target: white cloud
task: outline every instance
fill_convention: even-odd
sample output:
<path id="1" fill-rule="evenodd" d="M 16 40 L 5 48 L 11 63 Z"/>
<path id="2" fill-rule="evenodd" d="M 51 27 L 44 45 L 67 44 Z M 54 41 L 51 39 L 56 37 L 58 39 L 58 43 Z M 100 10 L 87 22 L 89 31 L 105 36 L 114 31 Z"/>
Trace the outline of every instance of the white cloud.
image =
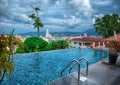
<path id="1" fill-rule="evenodd" d="M 105 15 L 101 13 L 100 14 L 96 14 L 95 16 L 96 18 L 101 17 L 103 17 Z"/>
<path id="2" fill-rule="evenodd" d="M 15 25 L 11 23 L 1 22 L 0 21 L 0 25 L 3 26 L 13 26 Z"/>
<path id="3" fill-rule="evenodd" d="M 101 0 L 96 0 L 98 1 L 94 0 L 94 4 L 97 5 L 102 5 L 100 6 L 107 5 L 111 4 L 111 0 L 103 0 L 105 1 Z"/>
<path id="4" fill-rule="evenodd" d="M 21 14 L 21 19 L 22 17 L 24 21 L 32 20 L 25 14 Z"/>
<path id="5" fill-rule="evenodd" d="M 50 32 L 56 32 L 65 31 L 66 28 L 64 26 L 54 25 L 45 25 L 44 28 L 49 29 Z"/>
<path id="6" fill-rule="evenodd" d="M 64 19 L 52 18 L 48 18 L 46 21 L 50 23 L 59 24 L 63 24 L 64 23 Z"/>
<path id="7" fill-rule="evenodd" d="M 64 19 L 64 23 L 69 25 L 72 26 L 76 25 L 80 23 L 80 19 L 75 17 L 76 16 L 70 16 L 70 19 Z"/>
<path id="8" fill-rule="evenodd" d="M 82 29 L 83 30 L 91 27 L 89 26 L 94 23 L 94 19 L 98 17 L 102 17 L 104 14 L 109 13 L 109 14 L 116 13 L 120 14 L 119 11 L 119 1 L 112 0 L 22 0 L 24 1 L 18 0 L 0 0 L 0 26 L 8 28 L 21 28 L 16 30 L 19 30 L 17 31 L 28 28 L 34 29 L 33 28 L 32 23 L 33 20 L 29 21 L 28 15 L 34 12 L 30 5 L 33 5 L 35 8 L 35 6 L 40 7 L 41 11 L 40 12 L 40 16 L 43 23 L 44 21 L 45 27 L 52 29 L 51 30 L 63 31 L 64 30 L 75 30 L 77 31 Z M 26 25 L 26 24 L 30 22 L 31 22 L 31 24 L 30 26 Z M 93 10 L 93 6 L 95 6 L 94 8 Z M 29 32 L 30 30 L 28 29 L 28 30 Z M 69 29 L 72 28 L 74 29 Z M 27 29 L 26 31 L 27 33 Z"/>
<path id="9" fill-rule="evenodd" d="M 30 17 L 29 19 L 27 14 L 19 13 L 21 14 L 17 13 L 12 14 L 15 16 L 12 16 L 12 19 L 17 22 L 22 23 L 26 23 L 30 21 Z"/>
<path id="10" fill-rule="evenodd" d="M 54 5 L 59 6 L 61 5 L 60 1 L 56 1 L 56 4 Z"/>
<path id="11" fill-rule="evenodd" d="M 76 12 L 75 15 L 79 15 L 79 12 Z"/>
<path id="12" fill-rule="evenodd" d="M 67 18 L 67 15 L 64 14 L 63 17 L 66 18 Z"/>
<path id="13" fill-rule="evenodd" d="M 25 26 L 28 27 L 32 28 L 33 26 L 29 24 L 25 24 L 17 23 L 12 23 L 8 22 L 10 23 L 6 22 L 0 22 L 0 26 L 7 26 L 8 28 L 12 28 L 17 27 L 24 28 Z"/>
<path id="14" fill-rule="evenodd" d="M 93 24 L 95 24 L 95 19 L 92 19 Z"/>
<path id="15" fill-rule="evenodd" d="M 75 17 L 76 16 L 70 16 L 70 18 L 68 19 L 63 19 L 53 18 L 49 18 L 46 20 L 47 22 L 61 25 L 68 25 L 72 26 L 76 25 L 80 23 L 80 19 Z"/>
<path id="16" fill-rule="evenodd" d="M 46 4 L 49 3 L 49 0 L 44 0 L 42 1 Z"/>
<path id="17" fill-rule="evenodd" d="M 0 30 L 2 27 L 2 31 L 4 31 L 6 33 L 10 33 L 10 30 L 11 32 L 14 28 L 15 30 L 15 35 L 17 33 L 18 34 L 27 32 L 36 31 L 36 29 L 33 29 L 33 26 L 28 24 L 14 23 L 12 23 L 0 22 Z"/>
<path id="18" fill-rule="evenodd" d="M 95 10 L 91 7 L 93 6 L 91 5 L 89 0 L 71 0 L 70 3 L 71 4 L 72 4 L 77 7 L 78 11 L 86 17 L 89 17 L 87 18 L 91 17 L 91 16 L 94 11 Z"/>
<path id="19" fill-rule="evenodd" d="M 65 0 L 56 0 L 55 6 L 65 7 L 64 6 L 66 5 Z"/>

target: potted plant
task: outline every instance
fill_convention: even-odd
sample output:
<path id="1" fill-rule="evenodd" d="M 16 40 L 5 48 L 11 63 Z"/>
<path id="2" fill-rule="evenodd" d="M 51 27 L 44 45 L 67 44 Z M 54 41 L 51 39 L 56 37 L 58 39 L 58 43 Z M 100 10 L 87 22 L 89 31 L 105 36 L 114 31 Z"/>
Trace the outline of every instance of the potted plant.
<path id="1" fill-rule="evenodd" d="M 107 46 L 109 49 L 109 63 L 111 64 L 115 64 L 117 60 L 118 54 L 119 51 L 120 53 L 120 41 L 112 40 L 108 42 Z"/>

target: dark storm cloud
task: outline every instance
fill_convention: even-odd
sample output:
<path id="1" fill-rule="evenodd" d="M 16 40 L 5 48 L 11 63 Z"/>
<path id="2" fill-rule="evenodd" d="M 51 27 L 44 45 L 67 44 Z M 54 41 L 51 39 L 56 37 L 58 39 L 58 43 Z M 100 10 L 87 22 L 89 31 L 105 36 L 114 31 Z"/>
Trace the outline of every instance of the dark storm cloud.
<path id="1" fill-rule="evenodd" d="M 58 29 L 63 31 L 64 29 L 69 31 L 79 31 L 87 29 L 92 27 L 93 21 L 96 17 L 101 17 L 105 14 L 111 13 L 109 14 L 115 13 L 120 14 L 120 0 L 0 0 L 0 22 L 4 23 L 2 26 L 6 24 L 13 24 L 17 26 L 14 27 L 17 27 L 18 25 L 16 25 L 16 23 L 21 25 L 18 26 L 20 26 L 24 29 L 24 24 L 30 24 L 28 23 L 32 21 L 28 18 L 29 13 L 30 14 L 35 12 L 33 10 L 30 6 L 37 7 L 35 6 L 40 7 L 41 11 L 40 10 L 40 15 L 41 19 L 45 26 L 45 27 L 49 28 L 53 30 L 53 29 L 58 31 Z"/>
<path id="2" fill-rule="evenodd" d="M 109 14 L 115 13 L 119 14 L 120 12 L 118 9 L 120 9 L 120 0 L 101 0 L 97 1 L 95 0 L 91 0 L 92 5 L 95 10 L 95 14 L 96 13 L 100 14 L 98 13 Z"/>
<path id="3" fill-rule="evenodd" d="M 119 14 L 120 14 L 120 10 L 119 12 L 120 8 L 120 0 L 112 0 L 112 4 L 113 2 L 112 6 L 115 12 Z"/>
<path id="4" fill-rule="evenodd" d="M 113 4 L 115 4 L 119 6 L 120 8 L 120 0 L 112 0 Z"/>
<path id="5" fill-rule="evenodd" d="M 19 2 L 19 0 L 17 1 L 13 0 L 0 0 L 0 19 L 3 19 L 1 20 L 0 21 L 4 21 L 4 19 L 8 21 L 15 22 L 23 23 L 27 23 L 29 21 L 25 20 L 25 16 L 23 16 L 25 12 L 24 13 L 25 9 L 23 9 L 27 6 L 25 5 L 20 5 L 24 3 Z"/>
<path id="6" fill-rule="evenodd" d="M 10 6 L 11 6 L 8 2 L 7 0 L 0 0 L 0 19 L 1 17 L 8 18 L 8 19 L 12 16 L 9 16 L 13 14 L 12 13 L 10 10 L 11 10 Z"/>

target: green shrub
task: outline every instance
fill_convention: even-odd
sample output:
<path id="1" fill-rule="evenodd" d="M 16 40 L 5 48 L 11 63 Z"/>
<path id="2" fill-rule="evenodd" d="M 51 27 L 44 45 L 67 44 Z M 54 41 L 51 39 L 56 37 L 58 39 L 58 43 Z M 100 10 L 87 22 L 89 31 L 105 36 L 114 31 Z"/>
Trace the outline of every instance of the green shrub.
<path id="1" fill-rule="evenodd" d="M 23 42 L 22 43 L 21 42 L 16 50 L 16 53 L 24 53 L 24 46 Z"/>
<path id="2" fill-rule="evenodd" d="M 53 49 L 54 50 L 59 48 L 59 46 L 57 42 L 58 41 L 53 41 L 50 43 L 51 49 Z"/>
<path id="3" fill-rule="evenodd" d="M 67 41 L 65 40 L 58 40 L 56 41 L 52 41 L 50 44 L 50 45 L 53 50 L 58 49 L 64 49 L 69 47 L 69 45 Z"/>
<path id="4" fill-rule="evenodd" d="M 15 53 L 21 53 L 20 48 L 19 46 L 18 48 L 17 48 Z"/>
<path id="5" fill-rule="evenodd" d="M 37 52 L 47 50 L 45 49 L 48 44 L 46 41 L 41 38 L 35 37 L 31 37 L 27 38 L 24 42 L 25 53 L 26 52 Z"/>
<path id="6" fill-rule="evenodd" d="M 62 49 L 69 48 L 69 45 L 67 41 L 65 40 L 59 40 L 53 41 L 48 44 L 48 42 L 47 42 L 41 38 L 35 37 L 31 37 L 27 38 L 24 42 L 25 43 L 21 43 L 18 48 L 17 47 L 16 53 L 24 53 L 35 52 L 46 51 L 51 50 Z"/>
<path id="7" fill-rule="evenodd" d="M 45 51 L 52 50 L 52 47 L 49 43 L 43 50 Z"/>

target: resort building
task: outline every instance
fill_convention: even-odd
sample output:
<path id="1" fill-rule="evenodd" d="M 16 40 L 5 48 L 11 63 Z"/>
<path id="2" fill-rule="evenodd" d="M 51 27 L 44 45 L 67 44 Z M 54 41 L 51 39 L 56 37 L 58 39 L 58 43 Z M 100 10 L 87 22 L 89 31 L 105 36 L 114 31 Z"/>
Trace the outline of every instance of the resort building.
<path id="1" fill-rule="evenodd" d="M 97 46 L 100 46 L 101 44 L 101 40 L 104 38 L 100 38 L 90 37 L 85 37 L 81 38 L 74 38 L 70 40 L 70 42 L 71 46 L 76 47 L 82 47 L 80 48 L 89 47 L 93 47 L 93 48 Z"/>
<path id="2" fill-rule="evenodd" d="M 117 34 L 117 35 L 109 37 L 109 38 L 104 39 L 104 41 L 108 41 L 106 42 L 113 40 L 115 40 L 120 41 L 120 34 Z"/>
<path id="3" fill-rule="evenodd" d="M 107 38 L 102 38 L 90 37 L 76 38 L 71 39 L 70 41 L 70 45 L 74 47 L 75 47 L 79 48 L 78 47 L 82 48 L 89 47 L 94 48 L 94 47 L 99 48 L 103 47 L 101 48 L 106 47 L 106 45 L 109 41 L 114 40 L 120 41 L 120 34 L 117 34 L 116 37 L 114 36 Z"/>

